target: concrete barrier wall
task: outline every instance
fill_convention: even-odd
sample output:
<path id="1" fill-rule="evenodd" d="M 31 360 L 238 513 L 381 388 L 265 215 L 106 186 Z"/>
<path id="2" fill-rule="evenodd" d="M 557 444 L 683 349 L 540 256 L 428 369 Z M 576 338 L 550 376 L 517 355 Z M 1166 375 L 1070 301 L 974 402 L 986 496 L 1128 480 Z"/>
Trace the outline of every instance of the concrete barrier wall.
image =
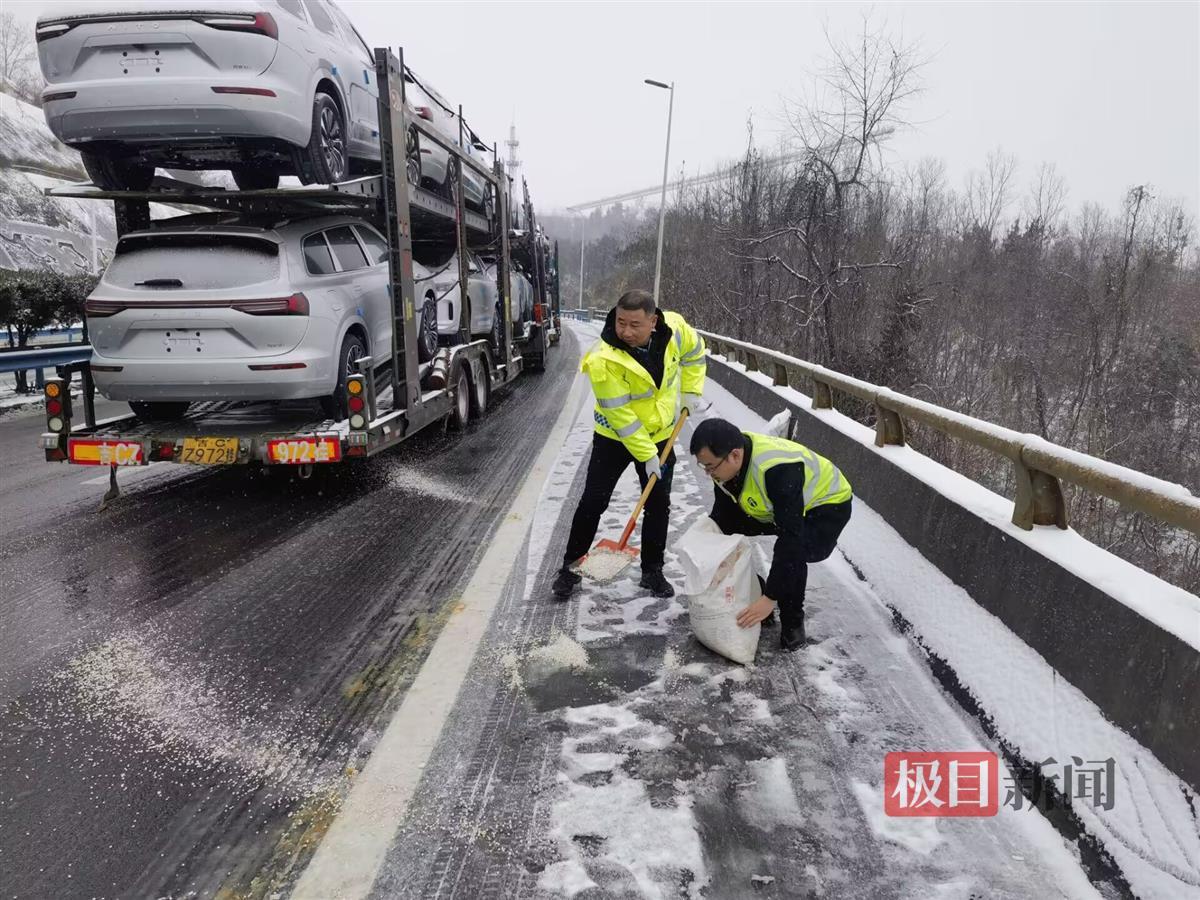
<path id="1" fill-rule="evenodd" d="M 1200 791 L 1200 652 L 1099 589 L 953 501 L 811 413 L 718 358 L 710 357 L 707 375 L 760 415 L 768 418 L 787 408 L 826 455 L 846 472 L 858 496 L 882 517 L 908 542 L 1040 655 L 1062 676 L 1095 703 L 1111 721 L 1131 735 L 1192 787 Z"/>

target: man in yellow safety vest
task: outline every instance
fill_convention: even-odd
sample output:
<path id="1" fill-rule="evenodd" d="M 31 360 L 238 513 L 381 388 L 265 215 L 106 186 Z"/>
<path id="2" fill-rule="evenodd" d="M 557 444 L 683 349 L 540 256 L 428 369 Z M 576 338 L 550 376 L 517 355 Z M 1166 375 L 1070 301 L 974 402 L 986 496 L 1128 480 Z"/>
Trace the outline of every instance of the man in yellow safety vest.
<path id="1" fill-rule="evenodd" d="M 623 472 L 633 462 L 643 489 L 651 473 L 659 476 L 644 508 L 641 554 L 641 585 L 657 597 L 671 597 L 675 591 L 663 574 L 674 450 L 660 469 L 659 457 L 683 408 L 699 413 L 706 369 L 704 340 L 679 314 L 658 309 L 650 292 L 635 289 L 622 295 L 608 316 L 599 340 L 584 357 L 580 368 L 588 375 L 595 398 L 593 443 L 583 493 L 574 516 L 562 566 L 551 589 L 558 599 L 567 600 L 582 578 L 572 567 L 591 547 L 601 517 Z"/>
<path id="2" fill-rule="evenodd" d="M 691 454 L 715 483 L 715 500 L 710 516 L 725 534 L 777 535 L 769 577 L 763 586 L 763 596 L 738 613 L 737 622 L 743 628 L 768 620 L 779 603 L 782 650 L 794 651 L 805 643 L 804 604 L 808 564 L 829 558 L 851 514 L 852 489 L 848 480 L 833 463 L 803 445 L 786 439 L 741 430 L 726 420 L 711 418 L 697 425 L 690 443 Z"/>

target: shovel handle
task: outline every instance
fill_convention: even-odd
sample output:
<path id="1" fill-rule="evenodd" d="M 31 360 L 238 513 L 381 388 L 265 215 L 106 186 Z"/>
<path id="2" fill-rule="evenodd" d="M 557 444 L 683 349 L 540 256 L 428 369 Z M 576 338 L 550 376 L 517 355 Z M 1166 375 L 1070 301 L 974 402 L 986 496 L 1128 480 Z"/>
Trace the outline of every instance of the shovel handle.
<path id="1" fill-rule="evenodd" d="M 624 550 L 630 539 L 638 518 L 657 480 L 656 474 L 651 474 L 643 491 L 623 532 L 618 546 L 619 550 Z M 664 465 L 671 452 L 681 430 L 688 417 L 688 411 L 685 407 L 681 412 L 678 420 L 659 457 L 660 467 Z"/>

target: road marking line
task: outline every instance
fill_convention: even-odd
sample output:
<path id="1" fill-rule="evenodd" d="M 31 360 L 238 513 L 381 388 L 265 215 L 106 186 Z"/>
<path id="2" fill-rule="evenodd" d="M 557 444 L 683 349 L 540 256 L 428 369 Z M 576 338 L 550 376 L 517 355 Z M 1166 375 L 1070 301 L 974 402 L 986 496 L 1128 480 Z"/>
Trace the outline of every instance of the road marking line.
<path id="1" fill-rule="evenodd" d="M 541 492 L 578 410 L 587 381 L 577 376 L 568 402 L 564 404 L 540 452 L 462 596 L 462 608 L 448 620 L 424 664 L 344 802 L 342 808 L 295 887 L 291 900 L 353 900 L 367 897 L 389 850 L 454 703 L 526 539 Z"/>

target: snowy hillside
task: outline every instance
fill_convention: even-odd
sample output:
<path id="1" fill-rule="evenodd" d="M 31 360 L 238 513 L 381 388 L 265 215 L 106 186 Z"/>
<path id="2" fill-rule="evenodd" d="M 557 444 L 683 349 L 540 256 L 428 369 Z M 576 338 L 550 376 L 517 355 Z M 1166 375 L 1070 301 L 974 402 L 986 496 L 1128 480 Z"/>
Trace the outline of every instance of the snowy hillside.
<path id="1" fill-rule="evenodd" d="M 110 257 L 116 234 L 112 206 L 107 203 L 46 197 L 45 189 L 88 180 L 78 153 L 55 139 L 46 124 L 42 110 L 9 95 L 0 92 L 0 270 L 49 267 L 68 275 L 97 271 Z M 178 214 L 183 211 L 152 203 L 151 214 L 154 219 Z M 204 182 L 220 184 L 229 177 L 227 173 L 204 173 Z"/>
<path id="2" fill-rule="evenodd" d="M 0 167 L 7 169 L 15 167 L 31 167 L 46 172 L 56 173 L 79 181 L 85 177 L 79 154 L 58 141 L 53 135 L 46 124 L 42 110 L 7 94 L 0 93 Z"/>

